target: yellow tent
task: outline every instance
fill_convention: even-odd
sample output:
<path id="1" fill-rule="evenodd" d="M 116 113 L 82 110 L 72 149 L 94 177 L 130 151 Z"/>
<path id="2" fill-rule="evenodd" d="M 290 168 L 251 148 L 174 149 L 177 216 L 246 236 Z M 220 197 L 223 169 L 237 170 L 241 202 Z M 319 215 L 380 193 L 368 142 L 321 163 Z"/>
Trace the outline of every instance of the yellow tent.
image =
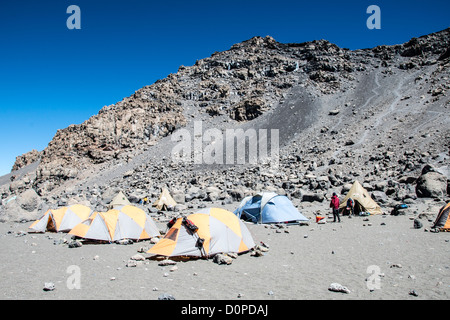
<path id="1" fill-rule="evenodd" d="M 254 241 L 249 231 L 242 221 L 233 213 L 223 209 L 215 208 L 208 208 L 182 218 L 178 218 L 173 224 L 163 239 L 153 246 L 147 253 L 157 256 L 179 257 L 183 256 L 200 257 L 209 257 L 218 253 L 225 253 L 229 252 L 238 253 L 242 253 L 248 251 L 255 246 Z"/>
<path id="2" fill-rule="evenodd" d="M 109 205 L 108 204 L 108 209 L 113 209 L 114 207 L 119 206 L 131 205 L 131 204 L 127 198 L 121 190 L 113 199 Z"/>
<path id="3" fill-rule="evenodd" d="M 29 228 L 31 232 L 44 232 L 47 230 L 55 232 L 68 232 L 75 226 L 79 223 L 86 219 L 91 215 L 92 211 L 89 207 L 80 204 L 77 204 L 66 207 L 63 207 L 55 210 L 51 209 L 46 212 L 42 217 L 31 224 Z"/>
<path id="4" fill-rule="evenodd" d="M 167 210 L 167 208 L 171 208 L 175 206 L 177 204 L 175 200 L 172 197 L 169 192 L 166 188 L 163 188 L 162 192 L 158 200 L 157 200 L 153 203 L 153 207 L 155 207 L 159 210 Z"/>
<path id="5" fill-rule="evenodd" d="M 131 205 L 116 207 L 106 212 L 94 212 L 90 217 L 73 228 L 69 233 L 78 237 L 87 239 L 107 241 L 111 242 L 123 239 L 141 240 L 148 239 L 152 237 L 160 236 L 159 230 L 154 221 L 141 209 Z"/>
<path id="6" fill-rule="evenodd" d="M 355 208 L 355 214 L 358 214 L 360 212 L 369 212 L 371 215 L 382 214 L 381 207 L 372 199 L 367 190 L 363 188 L 359 182 L 355 180 L 351 188 L 344 199 L 340 204 L 339 208 L 342 210 L 346 207 L 348 198 L 353 198 L 355 205 L 354 210 Z"/>

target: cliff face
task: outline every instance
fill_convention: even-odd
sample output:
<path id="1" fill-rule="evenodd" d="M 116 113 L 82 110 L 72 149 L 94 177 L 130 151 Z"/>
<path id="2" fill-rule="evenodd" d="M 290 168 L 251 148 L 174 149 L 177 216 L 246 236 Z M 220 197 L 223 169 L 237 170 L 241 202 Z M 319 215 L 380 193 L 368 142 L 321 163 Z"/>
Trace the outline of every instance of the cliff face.
<path id="1" fill-rule="evenodd" d="M 448 153 L 448 113 L 450 28 L 440 32 L 413 39 L 404 44 L 353 51 L 341 48 L 325 40 L 296 44 L 280 44 L 270 37 L 256 37 L 234 45 L 227 51 L 215 53 L 189 67 L 181 66 L 178 72 L 141 89 L 116 104 L 102 108 L 99 113 L 79 125 L 73 125 L 59 131 L 43 152 L 34 177 L 13 192 L 9 189 L 2 194 L 3 198 L 31 187 L 41 196 L 53 194 L 56 198 L 70 180 L 85 185 L 94 180 L 125 187 L 148 186 L 151 182 L 149 177 L 128 175 L 124 177 L 118 168 L 126 166 L 132 172 L 138 173 L 147 170 L 153 182 L 160 180 L 171 181 L 181 190 L 185 182 L 197 179 L 193 170 L 185 165 L 169 167 L 170 146 L 167 139 L 176 129 L 190 126 L 194 120 L 203 120 L 204 130 L 219 124 L 228 128 L 276 128 L 280 130 L 281 143 L 280 162 L 286 172 L 284 180 L 296 175 L 295 184 L 287 184 L 286 192 L 292 192 L 306 185 L 300 182 L 305 174 L 337 173 L 331 179 L 336 186 L 345 182 L 344 175 L 367 177 L 377 174 L 381 180 L 393 174 L 418 173 L 421 165 Z M 226 172 L 237 180 L 232 183 L 254 185 L 260 176 L 259 169 L 246 171 L 252 178 L 238 179 L 240 168 L 236 167 Z M 209 176 L 220 180 L 220 171 L 208 171 Z M 409 150 L 407 155 L 395 149 L 400 145 Z M 275 176 L 265 180 L 265 184 L 275 183 Z M 21 159 L 15 169 L 29 163 Z M 96 178 L 97 172 L 104 172 L 102 178 Z M 324 184 L 315 182 L 313 186 Z"/>
<path id="2" fill-rule="evenodd" d="M 306 80 L 326 84 L 320 87 L 323 92 L 332 92 L 339 89 L 341 76 L 350 80 L 352 71 L 364 69 L 359 62 L 352 61 L 349 50 L 343 50 L 324 40 L 309 43 L 288 45 L 278 43 L 271 37 L 256 37 L 242 43 L 235 45 L 228 51 L 213 54 L 210 58 L 199 60 L 194 66 L 188 67 L 181 66 L 176 74 L 172 74 L 150 86 L 145 87 L 114 105 L 104 107 L 98 114 L 79 125 L 73 125 L 58 131 L 43 153 L 37 176 L 37 188 L 44 182 L 57 185 L 68 179 L 74 178 L 83 170 L 94 164 L 104 163 L 117 158 L 122 154 L 131 151 L 135 152 L 144 146 L 152 144 L 160 138 L 166 136 L 187 123 L 183 112 L 185 104 L 192 104 L 202 112 L 212 116 L 225 114 L 235 121 L 249 121 L 263 114 L 282 98 L 283 94 L 294 85 Z"/>

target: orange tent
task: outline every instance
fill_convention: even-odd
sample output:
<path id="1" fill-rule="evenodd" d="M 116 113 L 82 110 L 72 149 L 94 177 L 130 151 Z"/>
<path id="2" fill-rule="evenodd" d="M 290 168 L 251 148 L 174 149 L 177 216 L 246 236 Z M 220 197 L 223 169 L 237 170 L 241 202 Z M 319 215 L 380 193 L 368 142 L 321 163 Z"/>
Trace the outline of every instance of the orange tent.
<path id="1" fill-rule="evenodd" d="M 35 221 L 29 226 L 30 232 L 45 232 L 46 230 L 56 232 L 68 232 L 75 226 L 79 223 L 86 219 L 92 214 L 92 210 L 88 207 L 80 204 L 77 204 L 66 207 L 64 207 L 57 209 L 51 209 L 46 212 L 40 219 Z"/>
<path id="2" fill-rule="evenodd" d="M 441 208 L 435 221 L 432 227 L 432 228 L 437 229 L 441 231 L 450 231 L 450 202 L 445 205 L 445 206 Z"/>
<path id="3" fill-rule="evenodd" d="M 147 252 L 156 256 L 179 257 L 183 256 L 200 257 L 209 257 L 219 253 L 225 253 L 229 252 L 238 253 L 242 253 L 248 251 L 255 246 L 254 241 L 250 233 L 247 228 L 240 219 L 231 212 L 223 209 L 215 208 L 208 208 L 182 218 L 178 218 L 173 224 L 165 236 Z"/>
<path id="4" fill-rule="evenodd" d="M 106 212 L 94 212 L 89 218 L 75 226 L 69 233 L 78 237 L 87 239 L 112 242 L 123 239 L 142 240 L 160 236 L 159 230 L 154 221 L 141 209 L 131 205 L 117 207 Z"/>

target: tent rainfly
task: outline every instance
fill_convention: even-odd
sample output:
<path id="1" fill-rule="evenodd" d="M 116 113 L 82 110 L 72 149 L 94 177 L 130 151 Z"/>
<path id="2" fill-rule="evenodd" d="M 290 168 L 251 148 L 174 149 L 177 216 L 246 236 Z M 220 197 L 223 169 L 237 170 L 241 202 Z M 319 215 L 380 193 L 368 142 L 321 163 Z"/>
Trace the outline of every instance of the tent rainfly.
<path id="1" fill-rule="evenodd" d="M 131 205 L 125 205 L 127 206 L 117 207 L 106 212 L 94 212 L 90 217 L 73 228 L 69 233 L 78 237 L 92 240 L 105 241 L 111 242 L 124 239 L 141 240 L 148 239 L 152 237 L 160 236 L 159 230 L 154 221 L 141 209 Z"/>
<path id="2" fill-rule="evenodd" d="M 174 219 L 168 224 L 170 228 L 165 237 L 152 247 L 147 253 L 157 256 L 176 257 L 210 257 L 219 253 L 243 253 L 248 251 L 256 245 L 248 229 L 233 213 L 223 209 L 217 208 L 206 208 L 197 213 L 192 214 L 182 218 Z"/>
<path id="3" fill-rule="evenodd" d="M 45 232 L 46 230 L 56 232 L 68 232 L 79 223 L 86 219 L 91 215 L 93 211 L 88 207 L 80 204 L 77 204 L 66 207 L 64 207 L 57 209 L 51 209 L 45 212 L 45 213 L 40 219 L 35 221 L 29 226 L 30 232 Z"/>
<path id="4" fill-rule="evenodd" d="M 347 204 L 347 200 L 351 197 L 354 201 L 354 213 L 357 214 L 361 212 L 367 212 L 373 215 L 382 214 L 381 208 L 371 197 L 366 189 L 362 187 L 362 186 L 356 179 L 345 198 L 341 202 L 339 208 L 342 212 L 344 210 Z"/>
<path id="5" fill-rule="evenodd" d="M 238 208 L 234 212 L 239 218 L 256 223 L 270 224 L 271 223 L 297 223 L 310 221 L 302 215 L 287 197 L 270 192 L 264 192 L 253 196 L 245 197 L 241 202 Z"/>
<path id="6" fill-rule="evenodd" d="M 158 200 L 157 200 L 153 203 L 153 207 L 155 207 L 159 210 L 167 210 L 168 208 L 172 208 L 177 204 L 175 200 L 172 197 L 169 192 L 166 188 L 163 188 L 163 189 Z"/>

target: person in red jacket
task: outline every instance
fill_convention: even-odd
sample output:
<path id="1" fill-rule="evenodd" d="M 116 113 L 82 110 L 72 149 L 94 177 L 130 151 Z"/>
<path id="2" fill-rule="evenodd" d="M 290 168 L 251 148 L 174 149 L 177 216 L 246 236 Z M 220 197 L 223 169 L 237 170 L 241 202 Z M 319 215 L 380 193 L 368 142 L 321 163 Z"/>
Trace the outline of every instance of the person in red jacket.
<path id="1" fill-rule="evenodd" d="M 330 204 L 330 208 L 332 208 L 333 215 L 334 221 L 332 222 L 336 222 L 337 219 L 339 223 L 340 222 L 339 209 L 340 202 L 338 197 L 336 193 L 334 192 L 332 196 Z"/>

